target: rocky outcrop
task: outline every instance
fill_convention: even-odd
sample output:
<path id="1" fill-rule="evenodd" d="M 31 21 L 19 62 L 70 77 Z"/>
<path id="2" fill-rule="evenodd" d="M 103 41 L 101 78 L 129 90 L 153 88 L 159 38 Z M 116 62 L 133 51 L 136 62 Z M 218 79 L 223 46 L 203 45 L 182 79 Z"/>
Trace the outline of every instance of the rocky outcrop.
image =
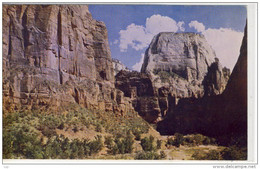
<path id="1" fill-rule="evenodd" d="M 204 95 L 207 96 L 213 95 L 217 95 L 221 94 L 224 90 L 229 79 L 230 74 L 230 70 L 225 67 L 223 69 L 218 59 L 216 58 L 215 62 L 211 64 L 211 65 L 208 69 L 208 71 L 202 83 L 204 87 Z"/>
<path id="2" fill-rule="evenodd" d="M 194 97 L 198 98 L 203 96 L 207 91 L 206 95 L 215 94 L 220 94 L 224 89 L 229 76 L 226 76 L 216 58 L 215 53 L 206 40 L 203 35 L 194 33 L 179 33 L 163 32 L 154 37 L 149 47 L 146 51 L 143 65 L 141 71 L 152 74 L 159 78 L 154 78 L 153 83 L 159 88 L 163 86 L 169 86 L 173 92 L 171 92 L 175 97 L 184 98 Z"/>
<path id="3" fill-rule="evenodd" d="M 179 100 L 185 98 L 201 98 L 204 96 L 220 95 L 224 90 L 230 74 L 228 69 L 222 67 L 215 55 L 215 53 L 206 41 L 203 35 L 192 33 L 169 33 L 160 33 L 154 37 L 149 47 L 146 51 L 144 62 L 142 68 L 141 73 L 135 72 L 120 72 L 116 77 L 116 87 L 123 91 L 127 97 L 131 97 L 136 111 L 145 119 L 149 122 L 156 123 L 163 119 L 168 113 L 174 112 Z M 143 91 L 147 91 L 144 94 Z"/>
<path id="4" fill-rule="evenodd" d="M 151 123 L 153 123 L 157 121 L 158 117 L 160 117 L 160 109 L 158 101 L 157 93 L 154 89 L 151 79 L 149 75 L 145 73 L 141 73 L 134 71 L 131 72 L 127 71 L 120 71 L 116 76 L 116 88 L 120 89 L 124 94 L 124 96 L 131 98 L 133 105 L 133 106 L 138 113 L 147 121 Z"/>
<path id="5" fill-rule="evenodd" d="M 107 38 L 107 31 L 104 23 L 93 19 L 88 9 L 88 5 L 3 5 L 3 107 L 7 110 L 18 109 L 25 106 L 31 108 L 39 106 L 52 107 L 61 107 L 70 103 L 77 103 L 88 108 L 110 111 L 124 112 L 133 110 L 129 99 L 122 96 L 122 92 L 115 88 L 114 70 Z"/>
<path id="6" fill-rule="evenodd" d="M 122 62 L 116 59 L 112 59 L 113 66 L 114 70 L 114 76 L 118 75 L 116 74 L 119 73 L 121 70 L 130 71 L 123 63 L 120 63 Z"/>
<path id="7" fill-rule="evenodd" d="M 163 71 L 172 72 L 190 81 L 193 80 L 203 80 L 203 79 L 207 72 L 208 67 L 214 62 L 215 53 L 205 39 L 203 35 L 194 33 L 176 33 L 166 32 L 160 33 L 154 37 L 149 47 L 146 52 L 141 72 L 146 72 Z"/>
<path id="8" fill-rule="evenodd" d="M 198 133 L 219 138 L 219 141 L 224 144 L 229 144 L 234 138 L 238 141 L 237 137 L 243 138 L 243 144 L 247 145 L 247 71 L 247 28 L 245 28 L 245 33 L 240 51 L 240 56 L 231 75 L 226 88 L 221 95 L 211 96 L 206 96 L 202 98 L 186 98 L 180 99 L 178 103 L 171 113 L 169 113 L 165 119 L 159 123 L 157 128 L 161 134 L 173 134 L 177 132 L 186 134 L 193 133 Z M 222 86 L 214 82 L 214 81 L 222 76 L 220 73 L 210 73 L 210 70 L 207 76 L 208 82 L 213 82 L 210 89 L 210 85 L 208 90 L 213 90 Z M 220 70 L 214 63 L 210 69 Z"/>

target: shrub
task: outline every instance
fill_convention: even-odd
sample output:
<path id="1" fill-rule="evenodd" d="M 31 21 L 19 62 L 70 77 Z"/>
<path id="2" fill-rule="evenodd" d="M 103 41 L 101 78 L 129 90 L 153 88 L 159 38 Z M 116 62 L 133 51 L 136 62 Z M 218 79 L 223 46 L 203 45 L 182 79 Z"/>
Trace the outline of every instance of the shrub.
<path id="1" fill-rule="evenodd" d="M 29 159 L 39 159 L 43 158 L 41 142 L 37 135 L 38 134 L 33 131 L 29 130 L 28 126 L 24 125 L 23 126 L 16 128 L 15 127 L 10 130 L 3 130 L 3 158 L 12 158 L 15 156 L 21 157 Z"/>
<path id="2" fill-rule="evenodd" d="M 112 136 L 105 136 L 105 139 L 104 144 L 108 147 L 106 148 L 111 149 L 113 146 L 113 140 Z"/>
<path id="3" fill-rule="evenodd" d="M 196 160 L 222 160 L 222 157 L 220 152 L 215 150 L 211 150 L 207 153 L 202 153 L 201 151 L 197 151 L 192 155 L 192 159 L 193 158 Z"/>
<path id="4" fill-rule="evenodd" d="M 98 135 L 95 137 L 95 140 L 90 142 L 89 143 L 88 145 L 90 149 L 90 155 L 95 154 L 102 150 L 103 147 L 102 136 Z"/>
<path id="5" fill-rule="evenodd" d="M 160 151 L 160 159 L 165 159 L 167 157 L 164 151 Z"/>
<path id="6" fill-rule="evenodd" d="M 127 134 L 126 138 L 123 139 L 123 143 L 125 146 L 125 153 L 132 153 L 134 141 L 134 135 L 130 132 L 132 131 L 128 131 Z"/>
<path id="7" fill-rule="evenodd" d="M 245 148 L 240 148 L 236 146 L 232 146 L 227 148 L 226 148 L 221 152 L 222 154 L 223 159 L 226 160 L 247 160 L 247 149 Z"/>
<path id="8" fill-rule="evenodd" d="M 133 131 L 134 137 L 135 135 L 135 140 L 139 141 L 140 139 L 141 141 L 141 131 L 137 130 L 135 131 Z"/>
<path id="9" fill-rule="evenodd" d="M 85 125 L 88 129 L 90 125 L 95 126 L 97 131 L 102 131 L 102 127 L 106 127 L 106 130 L 112 134 L 121 134 L 121 138 L 119 139 L 118 144 L 114 143 L 114 139 L 110 150 L 116 153 L 131 153 L 133 150 L 134 139 L 139 140 L 141 139 L 141 134 L 149 132 L 149 124 L 141 118 L 140 118 L 136 112 L 127 112 L 126 116 L 130 117 L 132 118 L 118 117 L 111 113 L 97 113 L 93 111 L 81 108 L 77 105 L 69 105 L 68 107 L 62 108 L 62 112 L 68 112 L 64 115 L 50 112 L 47 113 L 40 110 L 38 112 L 34 111 L 8 112 L 4 113 L 3 118 L 3 157 L 6 158 L 61 158 L 65 159 L 72 158 L 82 158 L 100 151 L 103 142 L 97 139 L 90 141 L 77 141 L 74 146 L 74 140 L 70 140 L 57 136 L 56 129 L 65 130 L 72 129 L 75 133 L 81 128 L 77 128 Z M 47 144 L 40 140 L 41 134 L 48 137 Z M 125 131 L 132 131 L 134 135 L 130 134 L 127 136 Z M 26 142 L 20 140 L 24 140 L 24 136 L 28 139 Z M 82 147 L 84 150 L 84 156 L 82 156 Z M 34 141 L 32 140 L 38 140 L 38 144 Z M 26 148 L 22 152 L 22 147 Z M 77 152 L 75 147 L 79 147 Z M 22 133 L 18 134 L 21 129 Z M 74 148 L 72 152 L 71 146 Z M 29 124 L 26 126 L 23 124 Z"/>
<path id="10" fill-rule="evenodd" d="M 174 136 L 176 137 L 174 139 L 170 138 L 167 139 L 167 144 L 170 145 L 178 147 L 180 147 L 181 144 L 183 144 L 184 138 L 182 134 L 177 133 L 176 132 Z"/>
<path id="11" fill-rule="evenodd" d="M 102 132 L 102 128 L 101 124 L 97 124 L 95 130 L 97 132 Z"/>
<path id="12" fill-rule="evenodd" d="M 149 138 L 147 137 L 146 137 L 142 139 L 141 140 L 141 145 L 144 151 L 151 151 L 156 150 L 156 148 L 154 144 L 154 138 L 151 134 Z"/>
<path id="13" fill-rule="evenodd" d="M 110 145 L 106 147 L 110 150 L 108 150 L 108 153 L 115 155 L 116 154 L 121 154 L 132 153 L 133 150 L 134 138 L 133 134 L 129 131 L 128 130 L 126 137 L 123 137 L 119 135 L 116 136 L 114 140 L 114 144 L 113 145 L 113 141 L 111 137 L 107 137 L 105 143 L 105 144 Z"/>
<path id="14" fill-rule="evenodd" d="M 193 137 L 195 141 L 196 144 L 199 145 L 203 144 L 204 136 L 200 134 L 195 134 L 197 135 L 193 135 L 195 136 Z"/>
<path id="15" fill-rule="evenodd" d="M 161 159 L 161 156 L 157 153 L 153 151 L 150 151 L 146 152 L 141 152 L 137 153 L 135 157 L 134 158 L 134 159 L 139 160 L 157 160 Z"/>
<path id="16" fill-rule="evenodd" d="M 182 134 L 177 133 L 173 136 L 175 136 L 174 142 L 174 146 L 178 147 L 182 144 L 184 139 Z"/>
<path id="17" fill-rule="evenodd" d="M 194 146 L 195 145 L 203 145 L 201 144 L 206 145 L 214 144 L 216 143 L 216 139 L 215 138 L 211 138 L 206 136 L 204 136 L 200 134 L 196 134 L 194 135 L 186 136 L 184 139 L 185 144 Z"/>
<path id="18" fill-rule="evenodd" d="M 162 140 L 161 142 L 161 140 L 157 140 L 157 147 L 155 148 L 160 149 L 161 149 Z"/>
<path id="19" fill-rule="evenodd" d="M 166 145 L 174 145 L 174 141 L 173 138 L 167 138 L 167 142 Z"/>
<path id="20" fill-rule="evenodd" d="M 203 145 L 207 145 L 211 144 L 211 139 L 209 137 L 205 137 L 205 139 L 203 141 Z"/>

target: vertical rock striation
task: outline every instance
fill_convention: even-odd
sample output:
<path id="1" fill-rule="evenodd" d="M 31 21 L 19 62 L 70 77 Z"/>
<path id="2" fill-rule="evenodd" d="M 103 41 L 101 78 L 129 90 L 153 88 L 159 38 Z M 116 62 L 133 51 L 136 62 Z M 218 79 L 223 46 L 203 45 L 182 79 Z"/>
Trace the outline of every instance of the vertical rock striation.
<path id="1" fill-rule="evenodd" d="M 204 96 L 212 96 L 221 94 L 224 90 L 230 74 L 228 69 L 222 67 L 215 55 L 215 53 L 202 35 L 194 33 L 179 33 L 163 32 L 155 36 L 145 54 L 144 63 L 143 62 L 141 73 L 135 72 L 120 72 L 116 77 L 116 87 L 123 91 L 127 97 L 131 97 L 133 101 L 135 109 L 143 118 L 152 123 L 156 123 L 165 118 L 168 113 L 174 113 L 174 112 L 179 100 L 184 98 L 188 99 L 201 98 Z M 143 91 L 140 86 L 147 88 L 151 90 L 142 95 L 137 94 Z M 136 93 L 134 98 L 130 93 Z"/>
<path id="2" fill-rule="evenodd" d="M 245 27 L 245 32 L 240 51 L 240 55 L 228 82 L 226 88 L 222 94 L 214 96 L 206 96 L 202 98 L 188 98 L 180 99 L 179 103 L 165 119 L 159 123 L 157 128 L 161 134 L 173 134 L 177 132 L 186 134 L 191 133 L 198 133 L 219 138 L 219 141 L 224 144 L 229 144 L 234 139 L 240 142 L 246 146 L 247 140 L 247 27 Z M 216 78 L 221 75 L 208 73 L 208 82 L 212 81 L 215 86 L 218 87 L 220 86 L 215 82 Z M 215 64 L 213 64 L 211 69 L 219 70 Z M 209 84 L 208 90 L 212 89 Z"/>
<path id="3" fill-rule="evenodd" d="M 121 92 L 115 89 L 114 71 L 107 37 L 107 31 L 104 23 L 93 19 L 88 9 L 88 5 L 3 5 L 3 107 L 8 110 L 11 109 L 19 109 L 23 104 L 31 108 L 36 106 L 57 107 L 75 102 L 92 109 L 98 109 L 111 111 L 115 110 L 131 108 L 131 104 L 124 98 L 119 99 L 120 103 L 116 101 Z"/>

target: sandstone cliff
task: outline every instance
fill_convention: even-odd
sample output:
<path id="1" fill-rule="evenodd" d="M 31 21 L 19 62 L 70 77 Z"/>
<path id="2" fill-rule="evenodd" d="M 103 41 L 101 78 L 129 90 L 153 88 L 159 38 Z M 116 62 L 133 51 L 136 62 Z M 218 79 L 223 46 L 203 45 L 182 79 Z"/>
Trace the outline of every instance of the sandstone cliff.
<path id="1" fill-rule="evenodd" d="M 180 99 L 187 98 L 201 98 L 204 96 L 212 96 L 221 94 L 224 90 L 230 74 L 229 69 L 223 68 L 216 57 L 214 52 L 205 39 L 203 35 L 192 33 L 169 33 L 160 33 L 154 37 L 149 47 L 146 51 L 144 62 L 142 68 L 141 73 L 135 72 L 128 72 L 124 71 L 119 73 L 116 77 L 116 87 L 123 91 L 125 95 L 133 100 L 133 105 L 136 111 L 146 120 L 151 123 L 156 123 L 164 118 L 169 113 L 173 112 Z"/>
<path id="2" fill-rule="evenodd" d="M 176 33 L 167 32 L 161 33 L 154 37 L 149 47 L 146 52 L 141 72 L 153 72 L 157 70 L 161 71 L 171 71 L 184 78 L 191 80 L 195 79 L 202 80 L 207 72 L 207 68 L 214 62 L 215 53 L 210 46 L 206 41 L 203 35 L 192 33 Z"/>
<path id="3" fill-rule="evenodd" d="M 88 9 L 88 5 L 3 5 L 3 108 L 9 110 L 22 108 L 22 106 L 32 108 L 39 106 L 52 107 L 60 107 L 69 103 L 77 103 L 91 109 L 97 109 L 120 112 L 132 111 L 131 104 L 128 99 L 123 97 L 121 91 L 115 89 L 114 84 L 115 82 L 111 56 L 107 38 L 107 31 L 104 23 L 93 19 Z"/>
<path id="4" fill-rule="evenodd" d="M 145 54 L 144 62 L 142 66 L 142 72 L 145 72 L 160 76 L 164 75 L 169 74 L 168 80 L 169 82 L 165 84 L 163 80 L 159 81 L 155 78 L 153 81 L 156 86 L 167 86 L 171 87 L 176 92 L 172 93 L 177 97 L 183 98 L 190 97 L 202 97 L 204 94 L 209 95 L 214 93 L 208 90 L 209 86 L 207 85 L 211 85 L 211 90 L 216 92 L 213 94 L 220 94 L 224 89 L 229 76 L 225 76 L 220 63 L 219 64 L 214 51 L 211 47 L 207 42 L 203 35 L 198 34 L 194 33 L 176 33 L 166 32 L 164 33 L 160 33 L 154 37 L 150 45 Z M 215 74 L 217 78 L 212 79 Z M 215 69 L 213 65 L 213 64 L 216 64 Z M 206 88 L 206 94 L 204 88 Z M 213 84 L 214 79 L 215 81 Z M 205 81 L 206 83 L 202 82 Z"/>
<path id="5" fill-rule="evenodd" d="M 234 138 L 242 137 L 243 144 L 246 145 L 247 139 L 247 26 L 245 32 L 240 51 L 240 56 L 230 77 L 230 79 L 225 90 L 221 95 L 213 96 L 206 96 L 202 98 L 185 98 L 180 100 L 178 104 L 166 118 L 158 124 L 158 129 L 161 134 L 173 134 L 177 132 L 186 134 L 191 133 L 199 133 L 210 136 L 217 137 L 221 143 L 226 144 L 230 143 Z"/>

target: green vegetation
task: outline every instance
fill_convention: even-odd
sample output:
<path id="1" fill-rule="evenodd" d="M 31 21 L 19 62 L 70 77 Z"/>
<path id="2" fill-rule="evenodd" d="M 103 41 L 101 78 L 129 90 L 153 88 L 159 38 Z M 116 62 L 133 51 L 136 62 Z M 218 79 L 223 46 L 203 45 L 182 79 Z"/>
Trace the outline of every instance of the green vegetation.
<path id="1" fill-rule="evenodd" d="M 205 153 L 201 151 L 197 150 L 192 156 L 193 159 L 198 160 L 222 160 L 221 152 L 220 152 L 216 150 L 211 150 L 207 153 Z"/>
<path id="2" fill-rule="evenodd" d="M 236 146 L 230 146 L 221 151 L 214 150 L 210 150 L 208 153 L 204 153 L 201 151 L 195 151 L 195 152 L 192 156 L 193 159 L 198 160 L 246 160 L 247 158 L 247 153 L 246 148 L 240 148 Z"/>
<path id="3" fill-rule="evenodd" d="M 10 130 L 4 130 L 3 135 L 3 158 L 6 159 L 15 158 L 38 159 L 59 159 L 57 158 L 66 159 L 74 159 L 85 158 L 94 154 L 98 153 L 102 148 L 103 144 L 101 136 L 97 136 L 95 140 L 91 141 L 87 140 L 81 141 L 77 139 L 70 140 L 62 135 L 57 135 L 53 136 L 48 139 L 47 143 L 44 143 L 43 139 L 39 139 L 39 135 L 37 132 L 30 128 L 26 125 L 22 125 L 10 128 Z"/>
<path id="4" fill-rule="evenodd" d="M 157 147 L 155 148 L 160 149 L 161 149 L 162 141 L 163 140 L 157 140 L 157 141 L 156 145 L 157 143 Z"/>
<path id="5" fill-rule="evenodd" d="M 196 135 L 191 135 L 185 136 L 183 141 L 183 145 L 193 146 L 204 145 L 214 145 L 216 144 L 216 140 L 215 138 L 211 138 L 206 136 L 204 136 L 200 134 L 194 134 Z"/>
<path id="6" fill-rule="evenodd" d="M 236 139 L 236 146 L 232 146 L 225 148 L 216 148 L 216 146 L 198 146 L 201 145 L 216 145 L 216 139 L 197 134 L 184 136 L 178 133 L 164 141 L 163 137 L 159 138 L 146 134 L 149 130 L 149 124 L 135 114 L 130 112 L 124 116 L 117 115 L 111 112 L 104 113 L 85 109 L 78 106 L 72 106 L 67 109 L 59 113 L 38 111 L 24 111 L 8 113 L 4 112 L 3 117 L 3 158 L 6 159 L 129 159 L 152 160 L 156 160 L 175 157 L 185 158 L 186 157 L 199 160 L 246 160 L 247 156 L 247 151 L 243 142 Z M 78 135 L 83 139 L 74 139 Z M 166 149 L 173 149 L 170 151 L 162 151 Z M 144 133 L 147 137 L 142 137 Z M 104 150 L 108 151 L 104 155 Z M 88 137 L 89 132 L 92 136 Z M 186 147 L 180 147 L 181 144 Z M 166 148 L 164 145 L 166 142 Z"/>
<path id="7" fill-rule="evenodd" d="M 154 139 L 154 137 L 152 136 L 148 137 L 150 138 L 146 137 L 142 139 L 141 140 L 141 145 L 143 150 L 146 151 L 151 151 L 155 150 Z"/>
<path id="8" fill-rule="evenodd" d="M 173 78 L 176 79 L 174 78 L 179 78 L 184 79 L 184 78 L 175 73 L 171 71 L 167 72 L 169 71 L 163 71 L 154 69 L 153 72 L 154 74 L 159 76 L 162 82 L 169 82 L 169 78 Z"/>
<path id="9" fill-rule="evenodd" d="M 103 142 L 101 136 L 97 136 L 93 141 L 87 140 L 83 141 L 72 139 L 64 138 L 57 135 L 57 130 L 63 130 L 63 132 L 70 132 L 77 133 L 85 129 L 94 130 L 101 134 L 105 131 L 117 137 L 112 142 L 108 149 L 120 154 L 131 153 L 133 150 L 134 139 L 140 139 L 141 134 L 149 132 L 149 124 L 146 122 L 136 114 L 132 113 L 128 113 L 125 117 L 117 116 L 113 113 L 106 112 L 106 113 L 91 111 L 71 104 L 69 108 L 61 113 L 45 112 L 35 110 L 33 111 L 24 111 L 3 113 L 3 158 L 9 159 L 16 158 L 30 158 L 32 159 L 53 158 L 57 159 L 62 158 L 88 158 L 92 155 L 98 153 L 102 148 L 104 143 Z M 67 149 L 66 149 L 60 145 L 66 144 Z M 109 144 L 107 140 L 105 144 Z"/>
<path id="10" fill-rule="evenodd" d="M 166 158 L 166 156 L 164 152 L 162 150 L 159 155 L 158 153 L 154 151 L 150 151 L 146 152 L 147 151 L 143 151 L 138 153 L 137 153 L 134 159 L 139 160 L 158 160 Z"/>
<path id="11" fill-rule="evenodd" d="M 167 143 L 165 144 L 175 146 L 177 147 L 180 147 L 181 143 L 182 145 L 183 143 L 184 138 L 182 134 L 176 133 L 175 133 L 174 137 L 175 135 L 175 139 L 169 138 L 167 139 Z"/>
<path id="12" fill-rule="evenodd" d="M 222 152 L 222 156 L 224 160 L 247 160 L 247 148 L 242 148 L 235 146 L 231 146 L 227 148 L 225 148 Z"/>
<path id="13" fill-rule="evenodd" d="M 134 138 L 133 134 L 129 131 L 128 131 L 126 137 L 118 135 L 113 139 L 111 136 L 105 137 L 105 144 L 108 149 L 108 153 L 113 155 L 120 154 L 132 153 L 133 150 Z"/>

